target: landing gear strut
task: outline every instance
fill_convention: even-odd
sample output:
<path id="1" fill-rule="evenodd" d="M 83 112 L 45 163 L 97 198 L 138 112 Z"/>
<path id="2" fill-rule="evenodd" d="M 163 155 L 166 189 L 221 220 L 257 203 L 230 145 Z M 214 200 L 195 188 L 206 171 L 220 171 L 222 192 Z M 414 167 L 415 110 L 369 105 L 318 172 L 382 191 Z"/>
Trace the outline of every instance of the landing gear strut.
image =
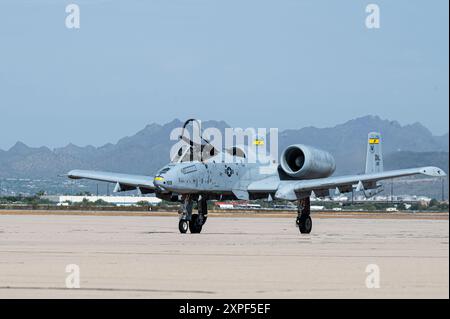
<path id="1" fill-rule="evenodd" d="M 299 228 L 300 232 L 303 234 L 308 234 L 311 232 L 312 228 L 312 220 L 310 216 L 310 197 L 308 197 L 298 200 L 298 214 L 297 218 L 296 223 Z"/>
<path id="2" fill-rule="evenodd" d="M 190 195 L 186 195 L 182 204 L 180 212 L 179 229 L 180 233 L 186 233 L 189 228 L 191 233 L 201 233 L 202 227 L 205 223 L 207 219 L 207 198 L 203 196 L 200 197 L 198 201 L 198 214 L 192 214 L 192 199 Z"/>
<path id="3" fill-rule="evenodd" d="M 190 195 L 186 195 L 183 199 L 183 202 L 179 211 L 180 216 L 179 225 L 179 229 L 180 233 L 186 233 L 189 227 L 189 221 L 191 221 L 192 217 L 192 205 L 193 207 L 192 199 Z"/>

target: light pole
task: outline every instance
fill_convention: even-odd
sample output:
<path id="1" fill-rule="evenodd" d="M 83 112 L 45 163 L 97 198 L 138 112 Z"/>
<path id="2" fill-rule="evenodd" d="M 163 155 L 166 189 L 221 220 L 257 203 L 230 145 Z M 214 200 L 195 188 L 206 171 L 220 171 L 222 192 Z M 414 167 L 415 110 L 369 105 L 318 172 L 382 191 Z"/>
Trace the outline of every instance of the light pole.
<path id="1" fill-rule="evenodd" d="M 394 186 L 393 188 L 394 182 L 393 178 L 392 180 L 391 178 L 391 203 L 393 203 L 393 193 L 394 191 L 393 192 Z"/>

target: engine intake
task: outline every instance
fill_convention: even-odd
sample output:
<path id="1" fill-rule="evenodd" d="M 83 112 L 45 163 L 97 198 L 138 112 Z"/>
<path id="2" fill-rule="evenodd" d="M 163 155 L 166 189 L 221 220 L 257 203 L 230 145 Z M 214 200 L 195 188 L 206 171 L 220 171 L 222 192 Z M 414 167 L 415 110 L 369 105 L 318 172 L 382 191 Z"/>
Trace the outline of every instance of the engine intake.
<path id="1" fill-rule="evenodd" d="M 280 165 L 284 172 L 291 177 L 302 179 L 324 178 L 332 175 L 335 170 L 335 161 L 332 155 L 328 152 L 304 145 L 298 144 L 296 145 L 291 145 L 284 150 L 281 156 Z"/>

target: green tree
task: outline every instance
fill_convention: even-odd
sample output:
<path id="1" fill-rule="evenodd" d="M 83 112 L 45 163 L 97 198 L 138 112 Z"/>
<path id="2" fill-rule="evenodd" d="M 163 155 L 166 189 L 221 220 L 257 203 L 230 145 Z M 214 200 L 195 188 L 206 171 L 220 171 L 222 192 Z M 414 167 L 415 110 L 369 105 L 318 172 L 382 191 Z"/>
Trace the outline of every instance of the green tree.
<path id="1" fill-rule="evenodd" d="M 101 199 L 99 199 L 93 203 L 97 206 L 113 206 L 112 204 L 105 201 Z"/>
<path id="2" fill-rule="evenodd" d="M 429 208 L 433 208 L 433 207 L 435 208 L 439 206 L 439 202 L 435 199 L 433 199 L 435 198 L 431 199 L 428 205 Z"/>
<path id="3" fill-rule="evenodd" d="M 46 194 L 44 190 L 41 190 L 37 192 L 36 195 L 37 197 L 41 197 L 45 195 Z"/>

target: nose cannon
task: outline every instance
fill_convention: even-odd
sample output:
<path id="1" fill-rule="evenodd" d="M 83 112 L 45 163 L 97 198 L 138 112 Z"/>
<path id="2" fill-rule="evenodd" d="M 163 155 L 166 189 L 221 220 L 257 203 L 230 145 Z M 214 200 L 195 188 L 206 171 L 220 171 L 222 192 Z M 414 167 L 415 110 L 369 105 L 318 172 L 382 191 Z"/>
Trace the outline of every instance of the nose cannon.
<path id="1" fill-rule="evenodd" d="M 161 192 L 165 192 L 166 190 L 165 186 L 166 182 L 164 177 L 160 175 L 154 178 L 153 183 L 156 189 Z"/>

